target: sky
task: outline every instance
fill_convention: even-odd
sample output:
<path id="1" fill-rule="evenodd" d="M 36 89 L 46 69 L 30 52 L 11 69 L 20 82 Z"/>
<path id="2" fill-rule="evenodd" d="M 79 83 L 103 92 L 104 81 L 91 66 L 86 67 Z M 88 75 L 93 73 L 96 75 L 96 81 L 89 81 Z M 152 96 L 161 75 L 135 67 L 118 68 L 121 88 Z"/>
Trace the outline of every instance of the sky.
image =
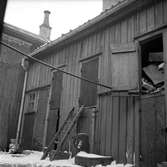
<path id="1" fill-rule="evenodd" d="M 51 40 L 53 40 L 68 32 L 81 25 L 85 22 L 91 19 L 96 16 L 102 12 L 102 0 L 8 0 L 4 20 L 5 22 L 26 30 L 36 34 L 39 34 L 39 26 L 43 23 L 44 15 L 43 11 L 48 9 L 51 13 L 49 18 L 50 24 L 52 28 L 51 35 Z"/>

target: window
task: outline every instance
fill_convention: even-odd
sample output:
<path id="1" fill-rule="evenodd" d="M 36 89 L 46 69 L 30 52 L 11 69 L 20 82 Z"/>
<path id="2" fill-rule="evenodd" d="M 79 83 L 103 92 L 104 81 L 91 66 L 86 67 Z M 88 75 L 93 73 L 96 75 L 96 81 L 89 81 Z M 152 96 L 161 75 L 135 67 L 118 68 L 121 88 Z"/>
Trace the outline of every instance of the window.
<path id="1" fill-rule="evenodd" d="M 31 92 L 30 94 L 29 92 L 28 99 L 28 108 L 27 112 L 36 112 L 37 110 L 37 99 L 38 93 L 36 92 Z"/>

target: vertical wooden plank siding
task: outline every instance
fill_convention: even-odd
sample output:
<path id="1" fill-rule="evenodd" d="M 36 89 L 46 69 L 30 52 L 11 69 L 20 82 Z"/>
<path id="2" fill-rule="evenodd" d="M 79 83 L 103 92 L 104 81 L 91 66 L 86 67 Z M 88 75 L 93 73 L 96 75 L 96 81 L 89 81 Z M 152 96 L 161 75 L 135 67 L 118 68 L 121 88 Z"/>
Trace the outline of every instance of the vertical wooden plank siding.
<path id="1" fill-rule="evenodd" d="M 163 1 L 163 21 L 164 19 L 163 23 L 166 24 L 167 22 L 167 9 L 166 11 L 167 7 L 167 1 Z"/>
<path id="2" fill-rule="evenodd" d="M 43 60 L 54 65 L 66 64 L 65 70 L 74 74 L 81 75 L 80 69 L 81 65 L 80 59 L 89 57 L 101 53 L 99 57 L 99 68 L 98 70 L 99 82 L 113 87 L 113 89 L 127 89 L 138 88 L 138 56 L 134 49 L 133 53 L 126 50 L 120 53 L 113 53 L 111 46 L 118 46 L 121 48 L 126 44 L 134 43 L 134 36 L 148 32 L 160 26 L 164 23 L 167 23 L 167 1 L 161 0 L 145 8 L 141 9 L 128 16 L 122 20 L 120 20 L 102 29 L 74 42 L 59 49 L 52 50 Z M 138 138 L 133 136 L 138 127 L 138 101 L 137 97 L 118 94 L 106 95 L 99 95 L 98 102 L 99 111 L 96 115 L 95 147 L 95 152 L 107 155 L 111 155 L 121 162 L 132 162 L 134 151 L 137 152 Z M 61 107 L 60 124 L 62 123 L 73 106 L 77 105 L 80 93 L 80 80 L 64 74 L 63 79 L 63 87 L 61 101 Z M 43 86 L 51 83 L 51 73 L 50 69 L 36 63 L 35 63 L 29 68 L 29 73 L 27 90 L 29 90 Z M 108 90 L 102 87 L 98 87 L 98 92 L 101 93 Z"/>
<path id="3" fill-rule="evenodd" d="M 120 123 L 119 138 L 119 162 L 121 163 L 126 162 L 126 156 L 125 158 L 126 150 L 126 142 L 127 138 L 126 140 L 127 133 L 126 128 L 127 130 L 127 113 L 126 111 L 128 107 L 127 104 L 127 98 L 125 96 L 121 96 L 120 99 Z"/>
<path id="4" fill-rule="evenodd" d="M 106 27 L 106 29 L 92 34 L 88 36 L 61 49 L 53 51 L 45 58 L 43 60 L 52 64 L 55 65 L 66 63 L 69 66 L 74 66 L 69 68 L 74 72 L 78 73 L 78 69 L 75 69 L 77 65 L 80 58 L 91 56 L 101 51 L 103 52 L 102 57 L 100 64 L 100 78 L 99 78 L 102 83 L 110 84 L 111 80 L 108 79 L 108 73 L 112 73 L 111 68 L 109 68 L 111 64 L 106 62 L 112 57 L 111 54 L 107 48 L 109 46 L 112 44 L 119 44 L 120 46 L 128 41 L 128 43 L 133 42 L 133 38 L 135 35 L 145 33 L 154 29 L 158 27 L 167 22 L 167 18 L 166 11 L 167 2 L 162 0 L 152 4 L 148 7 L 141 10 L 138 10 L 132 15 L 123 20 L 119 20 L 115 23 Z M 41 65 L 34 63 L 31 67 L 29 71 L 28 86 L 27 88 L 28 90 L 36 87 L 45 85 L 50 83 L 51 74 L 49 70 Z M 102 92 L 105 89 L 99 88 Z M 72 60 L 76 60 L 73 65 Z M 80 50 L 80 53 L 75 51 L 77 50 Z M 69 50 L 70 46 L 72 49 Z M 41 66 L 40 68 L 37 66 Z M 79 82 L 81 81 L 76 81 Z"/>
<path id="5" fill-rule="evenodd" d="M 133 156 L 134 150 L 133 151 L 134 140 L 134 136 L 133 138 L 134 134 L 133 131 L 134 125 L 134 121 L 133 123 L 134 118 L 133 116 L 135 112 L 133 104 L 133 97 L 130 96 L 128 99 L 128 103 L 127 118 L 127 147 L 126 154 L 127 162 L 129 163 L 133 163 Z"/>
<path id="6" fill-rule="evenodd" d="M 163 15 L 162 11 L 163 13 L 162 0 L 158 0 L 160 1 L 156 3 L 155 6 L 155 26 L 157 27 L 161 25 L 162 25 L 163 21 Z"/>
<path id="7" fill-rule="evenodd" d="M 0 63 L 0 72 L 1 76 L 0 87 L 0 137 L 0 147 L 2 148 L 6 148 L 9 141 L 9 139 L 14 138 L 16 137 L 16 133 L 18 120 L 19 110 L 21 98 L 22 88 L 24 77 L 24 71 L 20 65 L 11 65 L 3 63 Z"/>
<path id="8" fill-rule="evenodd" d="M 138 97 L 134 96 L 125 95 L 117 93 L 113 93 L 112 95 L 101 95 L 99 101 L 100 99 L 99 106 L 99 110 L 97 114 L 96 118 L 99 123 L 100 124 L 96 124 L 96 130 L 95 147 L 100 148 L 99 150 L 98 150 L 100 154 L 107 155 L 111 155 L 119 162 L 126 162 L 133 163 L 133 159 L 135 142 L 135 129 L 134 131 L 135 125 L 135 115 L 134 117 L 138 104 Z"/>

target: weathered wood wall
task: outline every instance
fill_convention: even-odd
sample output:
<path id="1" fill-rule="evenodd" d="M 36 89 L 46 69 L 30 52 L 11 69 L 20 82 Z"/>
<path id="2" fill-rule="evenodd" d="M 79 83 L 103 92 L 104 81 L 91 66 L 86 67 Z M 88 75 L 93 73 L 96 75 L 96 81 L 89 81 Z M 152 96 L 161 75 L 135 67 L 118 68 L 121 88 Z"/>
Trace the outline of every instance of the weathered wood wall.
<path id="1" fill-rule="evenodd" d="M 96 121 L 95 142 L 95 152 L 99 152 L 104 155 L 111 155 L 119 162 L 126 162 L 132 163 L 133 157 L 134 155 L 135 157 L 135 133 L 137 130 L 138 126 L 136 126 L 137 121 L 136 115 L 139 110 L 139 97 L 126 94 L 127 93 L 112 93 L 114 94 L 109 94 L 104 96 L 100 96 L 99 110 L 96 115 Z"/>
<path id="2" fill-rule="evenodd" d="M 151 3 L 153 4 L 149 6 L 141 9 L 139 9 L 120 20 L 118 20 L 111 25 L 109 25 L 105 28 L 91 34 L 58 50 L 58 49 L 53 50 L 43 58 L 44 61 L 54 65 L 65 64 L 64 70 L 79 75 L 81 74 L 80 70 L 82 64 L 80 60 L 98 54 L 99 58 L 99 81 L 104 84 L 111 86 L 116 90 L 127 89 L 125 90 L 134 89 L 138 89 L 139 79 L 139 67 L 138 56 L 134 40 L 135 36 L 149 32 L 167 24 L 167 1 L 162 0 Z M 116 97 L 111 95 L 103 94 L 108 90 L 98 86 L 98 94 L 99 92 L 98 102 L 99 112 L 97 120 L 103 123 L 101 128 L 96 127 L 96 138 L 99 138 L 96 142 L 97 153 L 109 154 L 112 153 L 116 159 L 123 160 L 125 159 L 125 152 L 130 150 L 131 162 L 134 146 L 134 131 L 133 126 L 131 127 L 135 121 L 133 112 L 137 112 L 135 105 L 137 102 L 135 97 L 125 97 L 121 95 Z M 62 123 L 72 106 L 77 105 L 80 94 L 80 80 L 74 78 L 65 74 L 63 76 L 63 88 L 61 98 L 61 109 L 60 118 Z M 34 62 L 29 71 L 28 83 L 27 90 L 29 90 L 47 85 L 51 83 L 51 71 L 47 68 Z M 107 115 L 113 114 L 113 116 L 109 117 Z M 101 136 L 100 131 L 105 134 Z M 104 121 L 108 122 L 108 126 Z M 105 130 L 107 125 L 107 133 Z M 126 139 L 125 143 L 122 139 Z M 109 143 L 110 147 L 106 147 Z M 126 110 L 123 106 L 127 107 Z"/>
<path id="3" fill-rule="evenodd" d="M 15 138 L 17 127 L 18 118 L 19 112 L 19 108 L 21 100 L 21 95 L 24 77 L 24 71 L 21 66 L 17 65 L 15 65 L 15 66 L 4 63 L 0 63 L 0 71 L 1 75 L 0 86 L 0 135 L 0 146 L 3 146 L 1 147 L 6 148 L 10 138 Z"/>

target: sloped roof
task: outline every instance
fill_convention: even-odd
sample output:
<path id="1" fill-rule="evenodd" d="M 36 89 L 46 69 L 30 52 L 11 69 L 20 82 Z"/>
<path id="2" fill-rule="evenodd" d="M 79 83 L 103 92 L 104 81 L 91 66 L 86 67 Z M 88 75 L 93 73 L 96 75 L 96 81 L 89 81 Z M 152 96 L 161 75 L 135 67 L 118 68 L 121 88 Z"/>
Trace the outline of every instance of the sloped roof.
<path id="1" fill-rule="evenodd" d="M 138 1 L 140 4 L 140 0 L 120 0 L 117 4 L 113 6 L 109 9 L 106 10 L 102 12 L 97 16 L 83 24 L 77 28 L 73 30 L 70 30 L 68 33 L 64 34 L 60 37 L 55 40 L 43 45 L 38 48 L 33 52 L 29 55 L 32 56 L 34 56 L 38 54 L 41 54 L 39 53 L 49 49 L 50 48 L 57 46 L 58 48 L 61 44 L 61 46 L 67 42 L 68 41 L 73 41 L 84 36 L 84 33 L 82 32 L 90 31 L 86 33 L 92 33 L 91 29 L 92 27 L 94 32 L 96 30 L 102 28 L 108 23 L 104 24 L 103 25 L 104 21 L 103 23 L 104 19 L 106 21 L 109 16 L 111 18 L 112 14 L 114 16 L 112 17 L 115 21 L 116 15 L 117 17 L 116 12 L 118 15 L 118 12 L 126 7 L 127 7 L 134 2 Z M 112 21 L 112 19 L 108 19 L 109 22 L 111 23 Z M 131 10 L 129 10 L 125 12 L 127 13 Z"/>
<path id="2" fill-rule="evenodd" d="M 48 40 L 44 39 L 38 35 L 28 31 L 22 29 L 15 26 L 11 25 L 7 23 L 4 23 L 3 26 L 3 33 L 6 33 L 7 34 L 18 38 L 33 44 L 38 45 L 45 44 L 43 43 L 49 42 Z"/>

